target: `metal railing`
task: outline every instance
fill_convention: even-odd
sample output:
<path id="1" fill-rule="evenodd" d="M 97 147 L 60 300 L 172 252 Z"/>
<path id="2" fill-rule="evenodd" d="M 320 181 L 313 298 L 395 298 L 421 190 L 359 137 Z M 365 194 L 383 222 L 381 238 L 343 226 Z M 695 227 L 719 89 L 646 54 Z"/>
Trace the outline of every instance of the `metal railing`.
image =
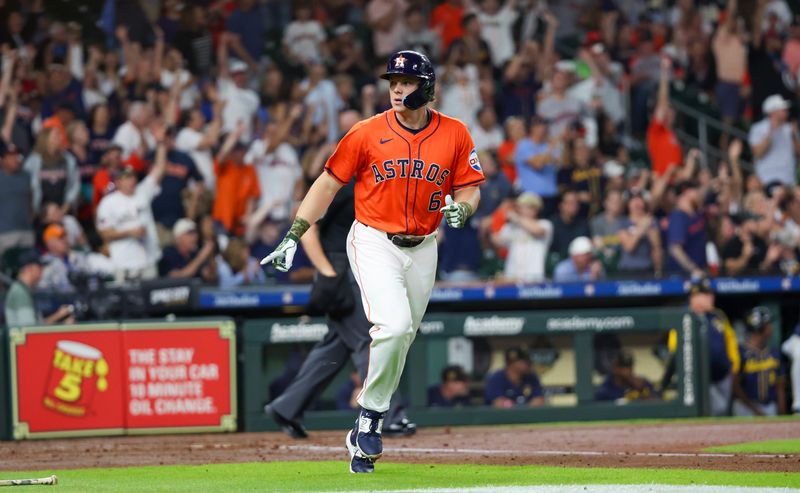
<path id="1" fill-rule="evenodd" d="M 734 126 L 727 125 L 723 122 L 676 99 L 671 97 L 670 104 L 676 113 L 676 122 L 681 122 L 681 125 L 676 125 L 673 130 L 685 149 L 695 147 L 699 149 L 706 158 L 707 162 L 715 167 L 721 161 L 728 161 L 727 150 L 721 150 L 716 143 L 709 138 L 713 130 L 720 134 L 727 134 L 730 139 L 740 139 L 747 148 L 748 135 L 745 131 Z M 752 171 L 753 167 L 751 161 L 741 160 L 742 170 Z M 696 127 L 694 134 L 688 128 L 693 122 Z"/>

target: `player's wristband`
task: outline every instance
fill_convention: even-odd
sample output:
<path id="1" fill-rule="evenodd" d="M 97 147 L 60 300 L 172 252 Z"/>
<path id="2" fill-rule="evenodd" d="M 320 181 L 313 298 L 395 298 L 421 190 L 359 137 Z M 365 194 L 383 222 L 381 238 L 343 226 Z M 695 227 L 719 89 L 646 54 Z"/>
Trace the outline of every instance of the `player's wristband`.
<path id="1" fill-rule="evenodd" d="M 297 242 L 302 235 L 310 228 L 309 222 L 299 216 L 295 218 L 295 219 L 288 232 L 286 236 L 292 239 Z"/>
<path id="2" fill-rule="evenodd" d="M 461 204 L 464 210 L 465 215 L 465 219 L 470 217 L 473 213 L 473 209 L 471 205 L 467 202 L 461 202 Z"/>

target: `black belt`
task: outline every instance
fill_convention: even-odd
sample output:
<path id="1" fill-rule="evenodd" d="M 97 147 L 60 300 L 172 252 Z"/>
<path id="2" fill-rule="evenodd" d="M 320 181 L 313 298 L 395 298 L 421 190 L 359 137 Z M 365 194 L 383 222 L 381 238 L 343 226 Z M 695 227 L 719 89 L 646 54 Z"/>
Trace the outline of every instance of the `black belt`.
<path id="1" fill-rule="evenodd" d="M 396 246 L 406 248 L 416 247 L 420 244 L 425 240 L 425 236 L 419 237 L 413 237 L 402 235 L 386 233 L 389 240 Z"/>

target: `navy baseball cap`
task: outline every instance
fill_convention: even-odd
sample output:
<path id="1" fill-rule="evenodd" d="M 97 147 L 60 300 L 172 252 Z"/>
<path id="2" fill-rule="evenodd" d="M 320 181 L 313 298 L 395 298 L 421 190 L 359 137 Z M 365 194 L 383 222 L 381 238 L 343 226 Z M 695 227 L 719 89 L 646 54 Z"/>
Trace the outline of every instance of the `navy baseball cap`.
<path id="1" fill-rule="evenodd" d="M 463 369 L 458 365 L 449 365 L 442 370 L 441 378 L 442 382 L 463 381 L 467 381 L 467 377 Z"/>
<path id="2" fill-rule="evenodd" d="M 40 255 L 34 249 L 26 250 L 19 255 L 17 262 L 19 269 L 21 269 L 29 265 L 44 265 Z"/>
<path id="3" fill-rule="evenodd" d="M 514 347 L 506 350 L 505 354 L 505 358 L 506 366 L 520 360 L 531 362 L 531 358 L 527 351 L 520 347 Z"/>
<path id="4" fill-rule="evenodd" d="M 627 350 L 621 350 L 616 356 L 613 363 L 617 367 L 632 368 L 634 363 L 634 359 L 632 353 Z"/>

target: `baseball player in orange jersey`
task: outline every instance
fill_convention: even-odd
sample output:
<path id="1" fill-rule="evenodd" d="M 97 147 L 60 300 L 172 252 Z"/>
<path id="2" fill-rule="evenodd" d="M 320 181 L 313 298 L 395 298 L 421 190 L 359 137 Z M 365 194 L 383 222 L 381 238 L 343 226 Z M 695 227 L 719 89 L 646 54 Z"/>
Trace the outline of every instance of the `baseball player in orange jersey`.
<path id="1" fill-rule="evenodd" d="M 384 77 L 390 82 L 391 109 L 356 124 L 342 139 L 300 206 L 291 228 L 277 249 L 262 260 L 262 264 L 272 262 L 278 270 L 289 270 L 300 237 L 325 211 L 339 189 L 355 175 L 355 220 L 348 235 L 347 255 L 358 284 L 367 318 L 372 324 L 368 371 L 358 402 L 362 409 L 353 429 L 348 432 L 346 444 L 351 457 L 350 472 L 373 472 L 375 462 L 382 454 L 381 430 L 383 417 L 398 386 L 408 352 L 425 312 L 435 280 L 437 259 L 436 231 L 443 216 L 451 227 L 462 228 L 481 200 L 478 185 L 485 180 L 472 139 L 464 124 L 427 107 L 434 95 L 435 77 L 432 65 L 425 55 L 412 51 L 400 51 L 390 56 Z"/>

